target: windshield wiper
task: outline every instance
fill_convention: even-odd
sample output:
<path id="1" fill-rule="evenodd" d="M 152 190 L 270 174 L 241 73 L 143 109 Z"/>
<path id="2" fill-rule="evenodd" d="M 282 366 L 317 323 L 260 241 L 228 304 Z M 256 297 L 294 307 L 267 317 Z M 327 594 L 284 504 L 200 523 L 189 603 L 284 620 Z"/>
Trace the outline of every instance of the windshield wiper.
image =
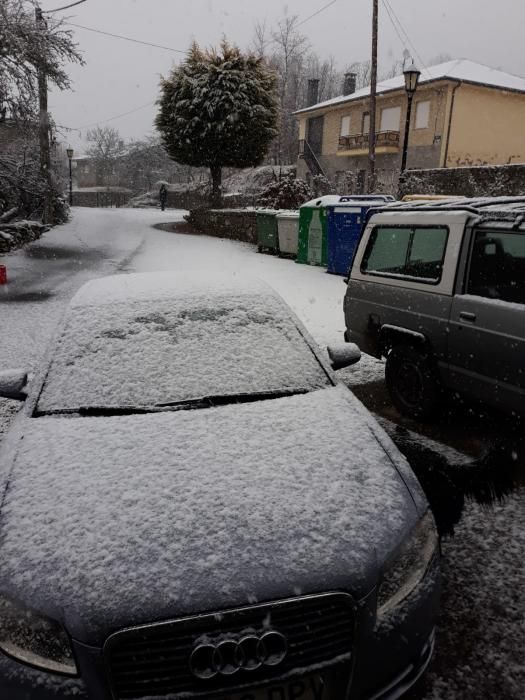
<path id="1" fill-rule="evenodd" d="M 156 404 L 158 408 L 168 408 L 186 405 L 193 405 L 194 402 L 202 405 L 202 407 L 208 406 L 211 407 L 239 403 L 246 403 L 269 399 L 274 399 L 309 393 L 312 390 L 305 388 L 289 388 L 291 389 L 274 390 L 270 390 L 255 392 L 247 392 L 227 394 L 208 395 L 197 399 L 190 399 L 185 401 L 181 401 Z"/>
<path id="2" fill-rule="evenodd" d="M 256 392 L 249 392 L 212 395 L 189 399 L 152 405 L 134 406 L 127 405 L 123 406 L 83 406 L 75 408 L 57 409 L 35 412 L 35 417 L 48 416 L 79 415 L 85 417 L 120 416 L 167 412 L 179 410 L 190 410 L 235 404 L 255 402 L 263 400 L 281 398 L 301 394 L 309 393 L 311 389 L 301 388 L 293 389 L 271 390 Z"/>

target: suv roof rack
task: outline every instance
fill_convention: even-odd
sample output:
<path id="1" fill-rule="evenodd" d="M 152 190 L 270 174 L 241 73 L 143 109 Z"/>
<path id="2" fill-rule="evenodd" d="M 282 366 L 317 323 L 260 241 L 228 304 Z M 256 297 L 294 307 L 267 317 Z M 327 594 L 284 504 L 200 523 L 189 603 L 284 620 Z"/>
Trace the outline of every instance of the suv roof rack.
<path id="1" fill-rule="evenodd" d="M 525 222 L 525 196 L 501 197 L 453 198 L 440 200 L 420 200 L 409 202 L 397 202 L 374 208 L 370 211 L 366 221 L 374 214 L 394 211 L 422 211 L 429 212 L 462 211 L 468 212 L 476 217 L 476 223 L 499 220 L 513 222 L 515 228 Z"/>

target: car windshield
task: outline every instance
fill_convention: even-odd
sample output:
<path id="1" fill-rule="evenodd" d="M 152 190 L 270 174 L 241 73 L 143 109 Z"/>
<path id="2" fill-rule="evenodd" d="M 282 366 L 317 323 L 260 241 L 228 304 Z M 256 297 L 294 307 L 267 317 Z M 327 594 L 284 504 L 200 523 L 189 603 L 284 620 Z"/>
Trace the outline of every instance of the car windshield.
<path id="1" fill-rule="evenodd" d="M 142 301 L 74 307 L 65 322 L 37 407 L 38 414 L 72 411 L 85 412 L 107 409 L 132 409 L 136 407 L 166 408 L 192 402 L 196 405 L 214 404 L 229 399 L 243 401 L 254 395 L 260 397 L 298 393 L 323 387 L 329 383 L 328 377 L 291 317 L 283 313 L 282 301 L 271 296 L 245 296 L 241 297 L 215 296 L 212 307 L 208 298 Z"/>

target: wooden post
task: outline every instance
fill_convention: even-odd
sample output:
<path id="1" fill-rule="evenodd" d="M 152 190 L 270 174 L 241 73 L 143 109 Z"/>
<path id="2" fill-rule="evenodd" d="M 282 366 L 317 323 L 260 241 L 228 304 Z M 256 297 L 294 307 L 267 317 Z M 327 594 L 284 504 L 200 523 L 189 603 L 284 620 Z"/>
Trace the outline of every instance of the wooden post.
<path id="1" fill-rule="evenodd" d="M 52 222 L 52 206 L 51 202 L 52 190 L 52 177 L 51 164 L 50 141 L 49 134 L 50 130 L 48 108 L 48 100 L 47 81 L 46 74 L 40 57 L 37 67 L 39 109 L 39 134 L 40 156 L 40 166 L 41 174 L 46 184 L 43 217 L 43 223 L 48 223 Z M 35 17 L 37 29 L 42 32 L 42 37 L 39 49 L 44 50 L 43 42 L 45 41 L 43 32 L 46 30 L 46 23 L 40 7 L 35 7 Z"/>
<path id="2" fill-rule="evenodd" d="M 368 169 L 368 192 L 373 192 L 375 188 L 376 132 L 376 103 L 377 81 L 377 60 L 378 38 L 378 0 L 373 0 L 372 39 L 371 77 L 370 90 L 370 115 Z"/>

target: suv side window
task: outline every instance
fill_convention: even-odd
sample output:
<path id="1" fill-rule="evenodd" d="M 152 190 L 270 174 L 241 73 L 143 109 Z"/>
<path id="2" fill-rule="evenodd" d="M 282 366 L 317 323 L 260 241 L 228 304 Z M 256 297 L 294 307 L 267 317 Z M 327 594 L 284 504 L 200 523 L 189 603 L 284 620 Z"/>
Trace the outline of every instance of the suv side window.
<path id="1" fill-rule="evenodd" d="M 469 294 L 521 304 L 525 304 L 525 231 L 475 231 L 471 255 L 466 292 Z"/>
<path id="2" fill-rule="evenodd" d="M 365 274 L 413 279 L 419 282 L 429 284 L 438 284 L 441 280 L 443 264 L 448 236 L 448 228 L 443 226 L 399 226 L 395 227 L 379 226 L 372 231 L 363 260 L 360 271 Z"/>

